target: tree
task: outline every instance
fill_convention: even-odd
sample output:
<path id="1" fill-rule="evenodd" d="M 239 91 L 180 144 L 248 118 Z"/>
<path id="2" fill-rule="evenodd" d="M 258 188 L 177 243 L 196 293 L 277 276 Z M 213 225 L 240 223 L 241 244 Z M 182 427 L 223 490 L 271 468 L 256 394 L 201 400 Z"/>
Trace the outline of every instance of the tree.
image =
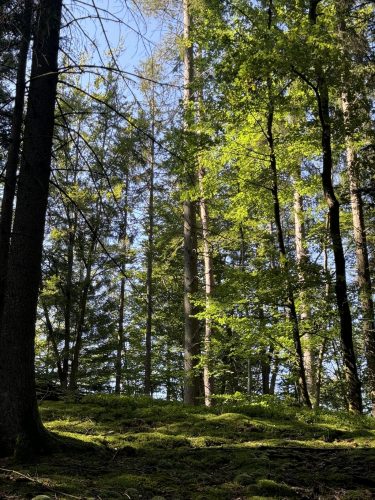
<path id="1" fill-rule="evenodd" d="M 50 174 L 55 101 L 58 77 L 57 68 L 62 0 L 43 0 L 39 3 L 37 30 L 34 43 L 30 86 L 24 136 L 23 157 L 21 165 L 14 224 L 9 256 L 6 291 L 0 338 L 0 447 L 4 455 L 28 450 L 34 452 L 45 448 L 47 440 L 38 412 L 35 390 L 34 345 L 37 302 L 40 283 L 42 251 Z"/>
<path id="2" fill-rule="evenodd" d="M 14 106 L 7 159 L 5 166 L 5 183 L 1 206 L 0 231 L 0 318 L 3 312 L 6 278 L 6 271 L 7 271 L 13 214 L 13 205 L 16 188 L 17 172 L 19 164 L 19 155 L 20 151 L 24 108 L 24 101 L 26 86 L 26 70 L 31 34 L 31 25 L 33 10 L 33 5 L 32 0 L 25 0 L 23 5 L 22 18 L 20 28 L 20 36 L 17 66 L 16 89 Z"/>
<path id="3" fill-rule="evenodd" d="M 191 193 L 196 184 L 195 157 L 188 157 L 185 175 L 188 192 L 184 195 L 186 198 L 183 203 L 184 231 L 184 302 L 185 324 L 185 346 L 184 363 L 185 369 L 184 400 L 185 404 L 196 404 L 200 392 L 199 375 L 196 369 L 200 347 L 199 321 L 196 317 L 197 309 L 194 303 L 194 298 L 197 294 L 198 288 L 197 245 L 197 217 L 196 203 Z M 183 0 L 183 18 L 184 34 L 183 38 L 184 48 L 184 128 L 187 137 L 192 123 L 193 103 L 193 91 L 192 87 L 194 78 L 193 67 L 193 45 L 190 37 L 191 13 L 191 6 L 189 0 Z"/>
<path id="4" fill-rule="evenodd" d="M 331 121 L 329 107 L 329 91 L 325 73 L 318 58 L 315 62 L 315 70 L 316 84 L 312 85 L 316 98 L 321 129 L 321 140 L 323 156 L 322 183 L 324 194 L 329 210 L 329 227 L 334 255 L 336 276 L 335 291 L 340 320 L 340 332 L 344 363 L 345 377 L 348 387 L 348 402 L 350 411 L 358 413 L 362 411 L 361 389 L 357 370 L 357 366 L 353 343 L 352 320 L 347 291 L 346 268 L 340 228 L 340 205 L 335 193 L 332 181 L 333 162 L 331 140 Z M 317 24 L 317 7 L 320 1 L 310 0 L 309 20 L 313 30 Z"/>

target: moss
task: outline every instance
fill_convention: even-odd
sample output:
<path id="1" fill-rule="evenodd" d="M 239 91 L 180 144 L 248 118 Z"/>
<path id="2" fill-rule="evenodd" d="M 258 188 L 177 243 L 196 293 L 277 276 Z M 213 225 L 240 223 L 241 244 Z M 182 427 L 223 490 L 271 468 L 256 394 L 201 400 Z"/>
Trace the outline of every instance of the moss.
<path id="1" fill-rule="evenodd" d="M 234 480 L 237 483 L 241 485 L 245 485 L 253 484 L 255 481 L 254 476 L 246 473 L 241 473 L 236 476 Z"/>
<path id="2" fill-rule="evenodd" d="M 275 498 L 284 497 L 293 497 L 297 496 L 295 491 L 292 488 L 285 484 L 276 482 L 276 481 L 268 479 L 259 479 L 256 483 L 249 491 L 255 495 L 267 497 L 277 497 Z"/>
<path id="3" fill-rule="evenodd" d="M 20 482 L 15 475 L 0 473 L 0 492 L 10 497 L 27 498 L 44 493 L 49 497 L 48 487 L 62 493 L 55 498 L 64 498 L 64 493 L 86 498 L 126 498 L 135 494 L 144 498 L 163 497 L 167 499 L 182 500 L 250 498 L 286 498 L 295 496 L 297 491 L 300 497 L 312 498 L 318 490 L 323 495 L 335 495 L 339 498 L 374 498 L 375 476 L 372 465 L 375 459 L 375 422 L 366 419 L 325 412 L 314 412 L 286 405 L 271 398 L 251 403 L 245 398 L 218 402 L 217 406 L 209 409 L 199 406 L 191 408 L 182 404 L 139 398 L 100 395 L 84 397 L 81 402 L 42 402 L 41 413 L 47 428 L 59 436 L 65 446 L 64 453 L 56 453 L 50 458 L 41 458 L 37 464 L 7 466 L 41 481 L 38 487 L 31 481 Z"/>

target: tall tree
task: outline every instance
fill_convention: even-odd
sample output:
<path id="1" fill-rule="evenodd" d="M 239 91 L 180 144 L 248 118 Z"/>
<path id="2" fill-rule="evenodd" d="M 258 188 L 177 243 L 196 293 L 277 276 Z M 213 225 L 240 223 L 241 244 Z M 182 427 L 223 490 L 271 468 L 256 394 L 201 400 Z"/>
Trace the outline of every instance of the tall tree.
<path id="1" fill-rule="evenodd" d="M 5 183 L 1 206 L 0 231 L 0 318 L 3 311 L 7 269 L 13 216 L 13 207 L 16 188 L 17 173 L 19 165 L 19 160 L 23 121 L 25 92 L 26 88 L 26 70 L 31 34 L 31 25 L 33 10 L 33 4 L 32 0 L 24 0 L 21 23 L 19 30 L 20 36 L 17 65 L 16 88 L 13 114 L 10 138 L 10 144 L 7 159 L 5 166 Z"/>
<path id="2" fill-rule="evenodd" d="M 57 66 L 62 4 L 62 0 L 41 0 L 39 4 L 37 28 L 34 43 L 30 85 L 24 135 L 23 156 L 21 165 L 14 224 L 9 256 L 6 291 L 0 338 L 0 449 L 3 454 L 25 451 L 34 452 L 42 449 L 46 446 L 47 434 L 42 425 L 38 411 L 35 390 L 35 371 L 34 348 L 36 312 L 41 275 L 42 250 L 51 166 L 51 156 L 54 125 L 54 112 L 58 77 Z"/>
<path id="3" fill-rule="evenodd" d="M 355 351 L 354 352 L 352 318 L 348 298 L 346 274 L 346 266 L 340 227 L 340 204 L 336 196 L 332 180 L 333 162 L 331 139 L 332 134 L 328 83 L 321 61 L 318 56 L 314 62 L 316 83 L 311 85 L 315 93 L 321 130 L 321 142 L 323 155 L 322 186 L 329 213 L 329 227 L 334 256 L 336 276 L 335 289 L 340 321 L 340 333 L 343 356 L 345 378 L 348 389 L 348 400 L 349 410 L 359 414 L 362 410 L 361 385 L 358 375 Z M 317 7 L 321 0 L 310 0 L 309 13 L 309 19 L 312 31 L 316 32 L 318 18 Z"/>
<path id="4" fill-rule="evenodd" d="M 188 188 L 183 205 L 184 227 L 184 312 L 185 316 L 184 361 L 185 380 L 184 385 L 184 403 L 189 404 L 196 404 L 199 393 L 199 375 L 196 370 L 200 349 L 199 322 L 196 317 L 197 309 L 194 303 L 194 299 L 198 291 L 197 241 L 197 216 L 196 203 L 191 193 L 196 184 L 195 159 L 190 157 L 185 167 L 185 178 Z M 189 0 L 183 0 L 183 5 L 184 77 L 184 127 L 187 143 L 189 131 L 192 121 L 193 105 L 194 101 L 192 88 L 194 76 L 193 63 L 193 47 L 191 37 L 191 4 Z"/>
<path id="5" fill-rule="evenodd" d="M 342 0 L 336 4 L 342 49 L 344 56 L 344 65 L 342 77 L 341 106 L 342 106 L 345 134 L 346 164 L 349 180 L 350 196 L 357 267 L 357 276 L 363 320 L 363 330 L 365 342 L 365 351 L 368 368 L 368 378 L 370 397 L 372 405 L 372 413 L 375 417 L 375 329 L 374 306 L 372 291 L 372 283 L 370 271 L 364 212 L 359 175 L 359 168 L 353 133 L 355 126 L 354 112 L 355 89 L 351 88 L 350 83 L 354 78 L 351 62 L 352 58 L 351 49 L 353 45 L 347 26 L 347 18 L 354 4 L 353 0 Z"/>

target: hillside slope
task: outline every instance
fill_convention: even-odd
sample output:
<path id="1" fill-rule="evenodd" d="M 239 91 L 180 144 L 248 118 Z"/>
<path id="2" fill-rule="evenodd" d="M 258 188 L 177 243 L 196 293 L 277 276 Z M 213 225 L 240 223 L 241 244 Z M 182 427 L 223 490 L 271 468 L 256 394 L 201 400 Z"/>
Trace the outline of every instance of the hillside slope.
<path id="1" fill-rule="evenodd" d="M 276 402 L 261 401 L 256 403 L 222 401 L 212 410 L 201 407 L 189 408 L 181 404 L 138 398 L 103 396 L 87 396 L 78 403 L 63 401 L 56 402 L 44 401 L 41 405 L 42 416 L 48 429 L 59 435 L 68 446 L 66 450 L 41 458 L 35 463 L 22 465 L 3 460 L 0 464 L 0 498 L 8 499 L 31 498 L 41 494 L 43 498 L 118 499 L 192 499 L 329 498 L 334 499 L 375 498 L 375 421 L 366 417 L 358 418 L 324 412 L 316 413 Z"/>

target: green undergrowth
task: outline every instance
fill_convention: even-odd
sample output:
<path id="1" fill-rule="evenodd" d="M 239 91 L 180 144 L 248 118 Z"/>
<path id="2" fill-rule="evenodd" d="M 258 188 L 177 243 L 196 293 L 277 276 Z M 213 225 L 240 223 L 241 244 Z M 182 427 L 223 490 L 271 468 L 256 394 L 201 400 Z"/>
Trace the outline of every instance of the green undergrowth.
<path id="1" fill-rule="evenodd" d="M 50 498 L 133 499 L 207 499 L 354 498 L 375 498 L 375 424 L 373 419 L 336 413 L 308 411 L 273 399 L 261 399 L 254 402 L 221 398 L 211 410 L 202 406 L 190 407 L 177 403 L 138 398 L 97 395 L 84 397 L 79 403 L 71 401 L 44 402 L 39 406 L 45 426 L 65 443 L 65 449 L 47 457 L 41 457 L 33 464 L 15 464 L 10 461 L 1 463 L 0 480 L 0 498 L 32 498 L 38 495 L 44 495 Z"/>

